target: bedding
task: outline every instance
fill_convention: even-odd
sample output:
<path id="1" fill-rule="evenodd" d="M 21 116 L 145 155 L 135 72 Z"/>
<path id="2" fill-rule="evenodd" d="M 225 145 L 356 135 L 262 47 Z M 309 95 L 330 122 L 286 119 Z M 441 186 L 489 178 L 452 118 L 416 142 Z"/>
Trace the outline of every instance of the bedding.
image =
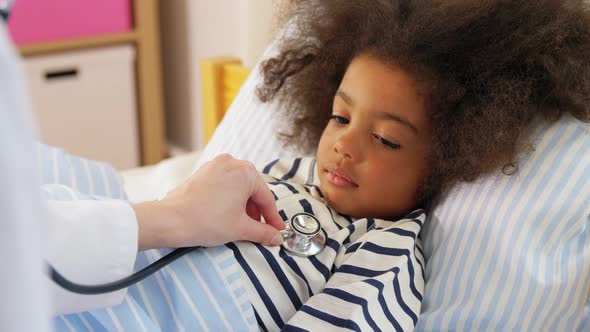
<path id="1" fill-rule="evenodd" d="M 162 161 L 157 164 L 121 171 L 120 174 L 123 180 L 124 190 L 130 201 L 136 203 L 153 200 L 161 199 L 170 191 L 175 188 L 189 177 L 194 172 L 194 168 L 200 156 L 200 150 L 176 156 Z"/>
<path id="2" fill-rule="evenodd" d="M 38 169 L 42 185 L 46 185 L 46 188 L 51 188 L 52 183 L 73 188 L 79 193 L 89 197 L 93 196 L 98 197 L 108 197 L 114 199 L 127 199 L 122 177 L 110 164 L 103 162 L 93 161 L 71 155 L 63 149 L 46 145 L 41 143 L 37 143 L 37 151 Z"/>
<path id="3" fill-rule="evenodd" d="M 151 332 L 164 331 L 258 331 L 258 326 L 240 274 L 239 267 L 231 251 L 224 246 L 192 251 L 153 275 L 130 287 L 123 303 L 109 308 L 59 316 L 54 319 L 54 331 L 147 331 Z M 170 252 L 170 250 L 161 249 L 144 251 L 138 254 L 135 270 L 141 269 Z"/>

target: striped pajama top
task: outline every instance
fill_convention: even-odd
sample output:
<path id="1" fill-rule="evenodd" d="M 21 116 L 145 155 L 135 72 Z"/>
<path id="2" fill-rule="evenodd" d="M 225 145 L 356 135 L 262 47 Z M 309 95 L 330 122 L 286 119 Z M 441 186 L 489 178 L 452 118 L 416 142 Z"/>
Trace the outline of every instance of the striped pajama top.
<path id="1" fill-rule="evenodd" d="M 281 216 L 286 222 L 294 213 L 309 212 L 317 217 L 327 235 L 326 247 L 314 257 L 300 257 L 291 254 L 281 247 L 269 247 L 249 242 L 236 242 L 228 244 L 238 262 L 260 329 L 264 331 L 291 330 L 330 331 L 339 329 L 361 331 L 409 331 L 414 329 L 419 316 L 424 287 L 424 260 L 418 236 L 425 218 L 423 210 L 417 210 L 396 221 L 367 218 L 354 219 L 340 214 L 326 205 L 319 190 L 314 158 L 298 158 L 271 162 L 264 170 L 269 187 L 273 193 Z"/>

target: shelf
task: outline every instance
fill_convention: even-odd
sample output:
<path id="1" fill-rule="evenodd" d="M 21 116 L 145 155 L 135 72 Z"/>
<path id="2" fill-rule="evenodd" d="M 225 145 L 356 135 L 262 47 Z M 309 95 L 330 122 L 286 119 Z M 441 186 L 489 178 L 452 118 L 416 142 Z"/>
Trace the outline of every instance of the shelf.
<path id="1" fill-rule="evenodd" d="M 157 163 L 165 157 L 165 123 L 163 106 L 162 83 L 158 9 L 159 0 L 132 0 L 134 31 L 107 34 L 98 36 L 22 45 L 17 48 L 23 57 L 47 54 L 132 43 L 136 46 L 136 75 L 137 83 L 138 119 L 140 134 L 142 164 L 147 165 Z"/>
<path id="2" fill-rule="evenodd" d="M 19 46 L 18 48 L 22 56 L 29 56 L 74 50 L 88 48 L 116 45 L 116 44 L 133 43 L 137 42 L 137 34 L 134 30 L 129 32 L 117 33 L 99 36 L 48 42 L 37 43 Z"/>

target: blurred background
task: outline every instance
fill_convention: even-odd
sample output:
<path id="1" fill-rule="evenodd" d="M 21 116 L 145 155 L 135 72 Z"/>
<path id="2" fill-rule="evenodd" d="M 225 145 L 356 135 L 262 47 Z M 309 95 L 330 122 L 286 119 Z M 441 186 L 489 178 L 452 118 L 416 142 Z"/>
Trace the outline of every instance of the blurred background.
<path id="1" fill-rule="evenodd" d="M 276 29 L 277 0 L 17 0 L 9 21 L 9 32 L 23 58 L 23 66 L 31 95 L 31 107 L 37 118 L 42 141 L 87 158 L 108 161 L 117 168 L 124 169 L 157 163 L 164 158 L 202 149 L 233 97 L 216 95 L 221 75 L 238 75 L 235 93 L 271 40 Z"/>

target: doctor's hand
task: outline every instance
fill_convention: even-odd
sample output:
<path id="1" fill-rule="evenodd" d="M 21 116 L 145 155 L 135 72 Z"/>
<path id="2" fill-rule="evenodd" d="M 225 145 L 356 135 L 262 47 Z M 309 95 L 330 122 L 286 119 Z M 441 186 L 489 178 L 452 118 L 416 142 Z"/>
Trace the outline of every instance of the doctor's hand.
<path id="1" fill-rule="evenodd" d="M 273 195 L 254 166 L 249 162 L 235 159 L 226 153 L 206 163 L 183 184 L 167 195 L 163 200 L 138 204 L 134 206 L 139 226 L 139 250 L 164 247 L 215 246 L 238 240 L 247 240 L 268 245 L 278 245 L 283 241 L 279 230 L 284 228 L 285 224 L 278 213 Z M 266 223 L 260 221 L 263 216 Z"/>

